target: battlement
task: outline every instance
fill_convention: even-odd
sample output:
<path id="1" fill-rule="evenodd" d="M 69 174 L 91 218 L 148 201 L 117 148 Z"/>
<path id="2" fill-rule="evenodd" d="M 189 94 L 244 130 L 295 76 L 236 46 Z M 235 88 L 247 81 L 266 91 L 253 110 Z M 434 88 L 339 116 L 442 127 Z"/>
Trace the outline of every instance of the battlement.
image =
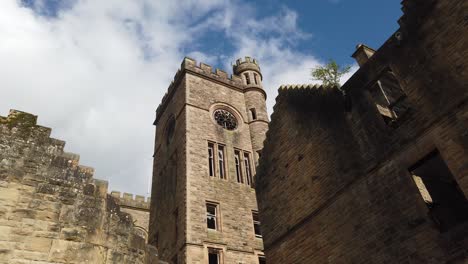
<path id="1" fill-rule="evenodd" d="M 260 67 L 257 60 L 252 58 L 248 56 L 247 55 L 243 61 L 241 58 L 240 58 L 236 60 L 236 64 L 234 65 L 233 66 L 233 70 L 234 74 L 239 75 L 243 72 L 249 70 L 255 71 L 261 75 L 262 77 Z"/>
<path id="2" fill-rule="evenodd" d="M 282 101 L 288 101 L 284 98 L 296 98 L 295 100 L 299 102 L 306 101 L 305 105 L 308 105 L 308 107 L 314 107 L 321 104 L 324 109 L 329 107 L 329 106 L 333 107 L 331 104 L 323 107 L 323 104 L 327 104 L 327 101 L 331 98 L 330 95 L 333 97 L 341 98 L 342 94 L 337 86 L 328 86 L 320 84 L 291 84 L 289 85 L 281 85 L 278 90 L 278 95 L 276 98 L 276 103 L 274 107 L 274 114 L 276 110 L 275 109 L 279 106 Z M 313 103 L 316 106 L 312 106 Z M 335 101 L 336 98 L 332 100 Z"/>
<path id="3" fill-rule="evenodd" d="M 110 195 L 115 198 L 116 198 L 116 202 L 122 207 L 132 208 L 142 210 L 149 211 L 151 199 L 151 197 L 144 198 L 146 197 L 139 195 L 134 195 L 129 193 L 125 193 L 125 191 L 122 196 L 120 191 L 111 191 Z"/>
<path id="4" fill-rule="evenodd" d="M 189 57 L 185 57 L 181 64 L 180 69 L 176 73 L 173 79 L 161 101 L 161 102 L 156 111 L 156 119 L 154 124 L 156 124 L 159 118 L 176 89 L 184 75 L 184 73 L 188 72 L 204 76 L 205 77 L 222 83 L 235 88 L 242 89 L 243 85 L 242 78 L 234 74 L 230 75 L 225 71 L 217 68 L 214 68 L 210 65 L 203 63 L 204 62 L 197 63 L 197 61 Z"/>
<path id="5" fill-rule="evenodd" d="M 236 66 L 238 66 L 245 63 L 253 63 L 257 65 L 258 66 L 259 66 L 258 61 L 255 59 L 250 58 L 252 57 L 247 56 L 246 55 L 244 60 L 242 60 L 242 58 L 237 59 L 236 62 Z"/>

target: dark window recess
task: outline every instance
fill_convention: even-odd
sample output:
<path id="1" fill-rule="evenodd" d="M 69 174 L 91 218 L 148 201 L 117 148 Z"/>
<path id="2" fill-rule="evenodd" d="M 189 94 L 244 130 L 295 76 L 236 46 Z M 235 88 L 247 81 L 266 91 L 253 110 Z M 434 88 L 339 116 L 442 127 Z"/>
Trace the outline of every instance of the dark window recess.
<path id="1" fill-rule="evenodd" d="M 208 254 L 209 264 L 221 264 L 221 254 L 219 249 L 208 248 Z"/>
<path id="2" fill-rule="evenodd" d="M 371 87 L 369 91 L 376 105 L 379 112 L 384 120 L 385 124 L 391 125 L 399 118 L 408 111 L 409 105 L 406 99 L 406 96 L 394 74 L 390 69 L 385 69 L 381 74 L 378 79 Z"/>
<path id="3" fill-rule="evenodd" d="M 206 204 L 207 216 L 207 227 L 210 229 L 217 230 L 217 205 L 213 204 Z"/>
<path id="4" fill-rule="evenodd" d="M 221 180 L 226 178 L 224 155 L 224 147 L 218 145 L 218 154 L 219 170 Z"/>
<path id="5" fill-rule="evenodd" d="M 258 84 L 258 78 L 257 80 L 258 76 L 255 72 L 253 75 L 254 75 L 254 80 L 255 84 Z"/>
<path id="6" fill-rule="evenodd" d="M 245 73 L 244 75 L 246 80 L 246 84 L 250 84 L 251 82 L 250 81 L 250 77 L 248 73 Z"/>
<path id="7" fill-rule="evenodd" d="M 166 130 L 166 144 L 169 145 L 172 141 L 174 135 L 175 125 L 175 119 L 173 118 L 172 117 L 168 124 Z"/>
<path id="8" fill-rule="evenodd" d="M 426 203 L 429 209 L 429 215 L 439 228 L 443 232 L 458 224 L 468 220 L 468 203 L 463 193 L 460 189 L 455 179 L 437 150 L 436 150 L 417 163 L 409 169 L 418 188 L 422 197 Z"/>
<path id="9" fill-rule="evenodd" d="M 260 228 L 260 221 L 259 216 L 257 212 L 252 212 L 252 213 L 254 228 L 255 235 L 258 237 L 260 237 L 262 236 Z"/>
<path id="10" fill-rule="evenodd" d="M 209 176 L 215 176 L 214 173 L 215 169 L 214 164 L 214 145 L 212 143 L 208 143 L 208 152 L 209 170 Z"/>
<path id="11" fill-rule="evenodd" d="M 235 164 L 236 172 L 237 182 L 239 183 L 243 183 L 243 179 L 241 169 L 240 153 L 239 151 L 235 151 Z"/>
<path id="12" fill-rule="evenodd" d="M 244 156 L 244 160 L 245 174 L 246 180 L 248 185 L 251 186 L 253 185 L 252 173 L 250 163 L 250 158 L 248 153 L 245 153 Z"/>
<path id="13" fill-rule="evenodd" d="M 263 256 L 259 256 L 258 259 L 259 264 L 266 264 L 266 258 Z"/>
<path id="14" fill-rule="evenodd" d="M 251 108 L 250 110 L 252 118 L 252 120 L 256 120 L 257 118 L 256 109 L 255 108 Z"/>

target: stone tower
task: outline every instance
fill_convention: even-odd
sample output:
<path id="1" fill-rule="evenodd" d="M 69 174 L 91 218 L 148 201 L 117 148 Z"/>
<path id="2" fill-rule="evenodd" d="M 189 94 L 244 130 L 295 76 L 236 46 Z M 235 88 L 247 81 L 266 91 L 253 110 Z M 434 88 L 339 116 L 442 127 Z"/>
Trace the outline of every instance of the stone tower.
<path id="1" fill-rule="evenodd" d="M 268 117 L 265 104 L 266 94 L 262 87 L 262 76 L 257 61 L 246 56 L 245 60 L 237 60 L 231 77 L 225 72 L 202 63 L 198 65 L 193 59 L 185 58 L 181 66 L 156 112 L 156 127 L 149 243 L 158 247 L 161 259 L 174 263 L 198 263 L 202 264 L 237 263 L 253 264 L 264 263 L 262 242 L 255 191 L 253 187 L 255 183 L 255 169 L 268 125 Z"/>

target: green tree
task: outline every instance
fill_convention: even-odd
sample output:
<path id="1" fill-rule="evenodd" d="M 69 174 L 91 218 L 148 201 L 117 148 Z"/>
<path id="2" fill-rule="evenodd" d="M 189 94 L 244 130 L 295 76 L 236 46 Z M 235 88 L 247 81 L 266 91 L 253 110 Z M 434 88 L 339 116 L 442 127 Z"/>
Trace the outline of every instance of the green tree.
<path id="1" fill-rule="evenodd" d="M 311 74 L 314 80 L 317 80 L 322 81 L 322 84 L 328 86 L 335 86 L 340 87 L 340 79 L 342 76 L 350 71 L 351 66 L 342 66 L 338 65 L 335 61 L 331 59 L 325 66 L 319 66 L 312 69 Z"/>

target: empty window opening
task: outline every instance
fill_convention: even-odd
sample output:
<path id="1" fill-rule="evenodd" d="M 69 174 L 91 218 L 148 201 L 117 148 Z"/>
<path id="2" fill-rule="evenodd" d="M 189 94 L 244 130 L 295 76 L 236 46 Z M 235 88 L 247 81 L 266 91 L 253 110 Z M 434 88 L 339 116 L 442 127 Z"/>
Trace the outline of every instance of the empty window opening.
<path id="1" fill-rule="evenodd" d="M 211 264 L 221 264 L 221 250 L 219 249 L 212 248 L 208 248 L 208 263 Z"/>
<path id="2" fill-rule="evenodd" d="M 430 216 L 442 232 L 445 231 L 458 224 L 468 220 L 468 203 L 463 193 L 460 189 L 455 179 L 437 150 L 424 158 L 409 169 L 422 197 L 429 209 Z"/>
<path id="3" fill-rule="evenodd" d="M 208 143 L 208 152 L 209 170 L 209 176 L 215 176 L 215 170 L 214 153 L 214 144 L 210 143 Z"/>
<path id="4" fill-rule="evenodd" d="M 234 154 L 235 161 L 235 165 L 237 181 L 239 183 L 243 183 L 243 179 L 241 170 L 241 166 L 240 153 L 239 151 L 235 151 Z"/>
<path id="5" fill-rule="evenodd" d="M 255 73 L 253 74 L 254 76 L 254 83 L 257 84 L 258 84 L 258 81 L 257 76 L 259 76 Z"/>
<path id="6" fill-rule="evenodd" d="M 255 108 L 251 108 L 250 110 L 252 118 L 252 120 L 256 120 L 257 118 L 256 109 Z"/>
<path id="7" fill-rule="evenodd" d="M 250 77 L 248 73 L 245 73 L 244 75 L 246 80 L 246 84 L 250 84 Z"/>
<path id="8" fill-rule="evenodd" d="M 207 224 L 207 228 L 210 229 L 214 230 L 218 230 L 218 220 L 217 222 L 218 206 L 215 204 L 207 203 L 206 206 Z"/>
<path id="9" fill-rule="evenodd" d="M 262 236 L 261 234 L 260 225 L 260 221 L 259 217 L 258 212 L 252 212 L 253 223 L 254 227 L 254 232 L 257 237 L 261 237 Z"/>
<path id="10" fill-rule="evenodd" d="M 258 263 L 261 264 L 266 264 L 266 258 L 263 256 L 258 256 Z"/>
<path id="11" fill-rule="evenodd" d="M 389 125 L 392 125 L 396 119 L 400 118 L 409 108 L 409 105 L 406 99 L 406 96 L 393 72 L 388 68 L 382 72 L 378 79 L 373 85 L 370 90 L 370 92 L 375 104 L 385 123 Z"/>
<path id="12" fill-rule="evenodd" d="M 219 168 L 220 178 L 225 179 L 226 177 L 225 166 L 225 162 L 224 147 L 222 146 L 218 146 L 218 156 Z"/>
<path id="13" fill-rule="evenodd" d="M 244 156 L 244 161 L 245 173 L 247 184 L 250 186 L 252 186 L 253 182 L 252 179 L 252 175 L 250 163 L 250 158 L 248 153 L 245 153 Z"/>

